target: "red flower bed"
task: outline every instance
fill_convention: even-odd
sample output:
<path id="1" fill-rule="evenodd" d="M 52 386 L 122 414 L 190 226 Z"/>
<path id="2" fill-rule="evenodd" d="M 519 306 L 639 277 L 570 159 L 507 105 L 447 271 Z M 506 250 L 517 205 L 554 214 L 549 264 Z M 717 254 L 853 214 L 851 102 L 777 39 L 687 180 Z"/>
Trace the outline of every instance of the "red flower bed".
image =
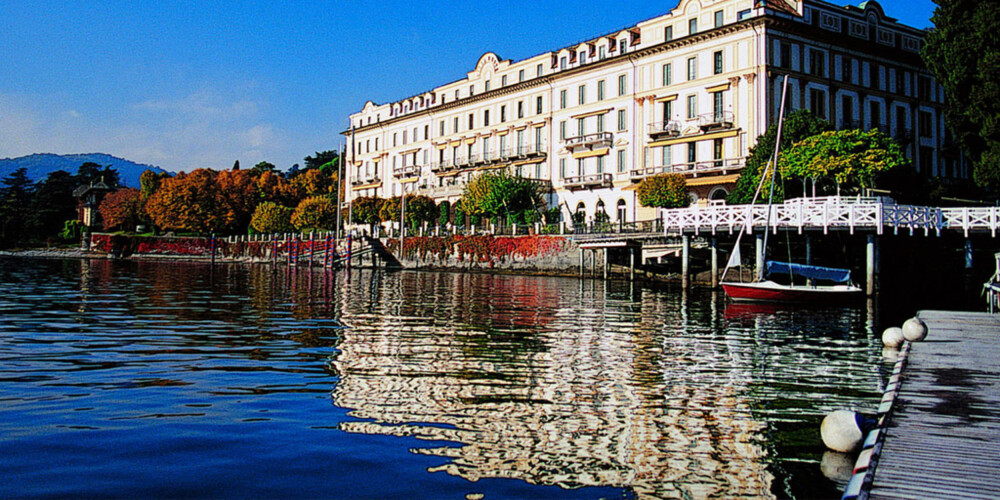
<path id="1" fill-rule="evenodd" d="M 402 258 L 426 257 L 430 255 L 442 260 L 454 254 L 460 261 L 469 260 L 483 263 L 497 261 L 501 262 L 514 257 L 526 258 L 549 255 L 562 251 L 565 245 L 565 239 L 561 237 L 545 236 L 499 237 L 486 235 L 465 237 L 461 236 L 445 237 L 412 237 L 405 240 Z M 399 254 L 399 239 L 393 239 L 388 242 L 387 248 L 394 254 Z"/>

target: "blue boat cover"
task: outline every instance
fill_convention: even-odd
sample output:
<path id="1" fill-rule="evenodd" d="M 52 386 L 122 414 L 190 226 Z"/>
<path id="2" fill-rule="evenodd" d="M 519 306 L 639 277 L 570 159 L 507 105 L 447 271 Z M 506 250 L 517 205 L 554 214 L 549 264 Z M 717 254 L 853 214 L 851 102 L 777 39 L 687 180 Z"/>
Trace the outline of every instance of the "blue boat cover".
<path id="1" fill-rule="evenodd" d="M 850 281 L 850 269 L 831 268 L 775 261 L 766 261 L 766 271 L 768 275 L 777 274 L 790 274 L 808 279 L 832 281 L 838 283 L 846 283 Z"/>

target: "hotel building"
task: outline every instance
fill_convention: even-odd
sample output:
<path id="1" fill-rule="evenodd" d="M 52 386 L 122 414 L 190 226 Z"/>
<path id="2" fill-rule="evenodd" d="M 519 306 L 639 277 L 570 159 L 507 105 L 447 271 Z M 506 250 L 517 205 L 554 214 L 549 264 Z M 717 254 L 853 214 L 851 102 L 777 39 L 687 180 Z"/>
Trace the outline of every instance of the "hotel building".
<path id="1" fill-rule="evenodd" d="M 663 172 L 684 173 L 693 201 L 721 200 L 730 192 L 757 137 L 778 119 L 782 78 L 788 74 L 788 109 L 806 108 L 841 128 L 879 128 L 898 139 L 919 173 L 947 178 L 969 178 L 970 170 L 945 133 L 943 114 L 944 93 L 920 60 L 923 31 L 900 24 L 873 1 L 846 7 L 816 0 L 683 0 L 672 11 L 622 30 L 519 61 L 504 60 L 492 52 L 484 54 L 465 78 L 398 101 L 379 105 L 371 101 L 350 117 L 347 173 L 348 199 L 366 196 L 393 197 L 404 192 L 429 195 L 437 201 L 460 199 L 464 184 L 483 170 L 506 168 L 517 175 L 536 180 L 549 188 L 549 206 L 559 206 L 565 221 L 572 212 L 583 212 L 590 221 L 601 211 L 615 222 L 653 219 L 656 211 L 639 205 L 634 188 L 643 178 Z"/>

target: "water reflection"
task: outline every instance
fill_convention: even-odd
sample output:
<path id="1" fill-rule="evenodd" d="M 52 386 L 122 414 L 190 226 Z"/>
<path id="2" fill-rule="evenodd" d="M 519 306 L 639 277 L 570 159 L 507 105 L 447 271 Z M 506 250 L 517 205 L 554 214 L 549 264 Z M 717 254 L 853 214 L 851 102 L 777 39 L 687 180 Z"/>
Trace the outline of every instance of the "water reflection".
<path id="1" fill-rule="evenodd" d="M 849 387 L 872 388 L 863 345 L 867 339 L 850 339 L 858 318 L 837 312 L 812 325 L 774 311 L 740 312 L 731 325 L 717 315 L 721 297 L 714 294 L 661 293 L 601 282 L 522 277 L 449 274 L 396 274 L 378 278 L 390 282 L 380 287 L 372 284 L 370 300 L 360 308 L 355 300 L 346 299 L 343 319 L 350 324 L 331 363 L 341 377 L 332 399 L 362 421 L 341 423 L 341 429 L 353 433 L 412 436 L 436 442 L 410 452 L 447 458 L 447 463 L 430 469 L 469 479 L 514 478 L 532 483 L 573 488 L 583 486 L 627 486 L 643 497 L 764 497 L 774 495 L 775 448 L 767 442 L 774 398 L 787 399 L 778 412 L 786 419 L 795 412 L 812 415 L 822 411 L 806 385 L 821 379 L 837 385 L 861 371 L 867 380 L 848 380 Z M 805 341 L 817 330 L 832 342 L 827 351 L 787 349 L 795 343 Z M 838 393 L 846 388 L 829 384 L 819 392 Z M 852 369 L 850 375 L 827 372 L 834 367 Z M 856 359 L 823 359 L 834 353 Z"/>

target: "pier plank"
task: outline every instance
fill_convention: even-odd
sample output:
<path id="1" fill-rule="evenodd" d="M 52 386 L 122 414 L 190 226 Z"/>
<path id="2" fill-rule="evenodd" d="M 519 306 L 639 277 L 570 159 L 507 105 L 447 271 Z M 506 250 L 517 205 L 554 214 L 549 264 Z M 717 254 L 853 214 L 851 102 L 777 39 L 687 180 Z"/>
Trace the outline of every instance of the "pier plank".
<path id="1" fill-rule="evenodd" d="M 928 324 L 929 335 L 926 340 L 911 346 L 890 424 L 874 472 L 868 498 L 876 499 L 919 498 L 962 498 L 977 499 L 1000 498 L 1000 484 L 996 480 L 1000 467 L 1000 337 L 1000 316 L 980 313 L 941 311 L 922 311 L 917 315 Z"/>

